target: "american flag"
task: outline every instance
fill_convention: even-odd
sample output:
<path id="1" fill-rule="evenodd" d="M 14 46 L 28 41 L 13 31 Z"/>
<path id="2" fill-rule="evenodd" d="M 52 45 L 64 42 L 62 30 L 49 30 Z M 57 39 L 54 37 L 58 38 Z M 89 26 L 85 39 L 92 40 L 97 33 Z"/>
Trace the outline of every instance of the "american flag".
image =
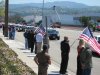
<path id="1" fill-rule="evenodd" d="M 93 36 L 93 34 L 89 27 L 86 27 L 83 31 L 81 35 L 80 34 L 79 38 L 82 39 L 92 47 L 94 51 L 98 53 L 99 55 L 100 53 L 100 45 L 97 41 Z"/>
<path id="2" fill-rule="evenodd" d="M 41 24 L 35 31 L 35 32 L 40 33 L 44 36 L 46 34 L 45 29 Z"/>

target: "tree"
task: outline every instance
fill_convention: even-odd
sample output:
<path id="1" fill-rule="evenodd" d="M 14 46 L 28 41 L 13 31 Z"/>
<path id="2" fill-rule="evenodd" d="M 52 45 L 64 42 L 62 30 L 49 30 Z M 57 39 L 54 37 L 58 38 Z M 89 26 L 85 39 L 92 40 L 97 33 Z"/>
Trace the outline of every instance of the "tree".
<path id="1" fill-rule="evenodd" d="M 1 8 L 0 6 L 0 17 L 4 17 L 4 8 Z"/>
<path id="2" fill-rule="evenodd" d="M 35 24 L 37 25 L 35 26 L 39 26 L 42 22 L 42 20 L 41 20 Z"/>
<path id="3" fill-rule="evenodd" d="M 25 24 L 26 21 L 18 14 L 16 14 L 12 16 L 9 16 L 9 22 L 19 23 L 23 23 L 24 22 Z"/>
<path id="4" fill-rule="evenodd" d="M 4 22 L 5 11 L 4 0 L 2 0 L 0 3 L 0 20 L 3 20 Z"/>
<path id="5" fill-rule="evenodd" d="M 79 18 L 79 20 L 82 24 L 84 27 L 91 25 L 90 24 L 91 17 L 83 16 Z"/>

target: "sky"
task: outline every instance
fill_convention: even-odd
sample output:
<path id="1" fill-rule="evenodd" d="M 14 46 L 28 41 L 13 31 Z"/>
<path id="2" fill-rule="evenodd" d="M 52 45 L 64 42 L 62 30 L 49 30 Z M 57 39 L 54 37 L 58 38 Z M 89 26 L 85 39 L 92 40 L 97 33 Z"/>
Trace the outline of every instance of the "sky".
<path id="1" fill-rule="evenodd" d="M 48 2 L 61 1 L 69 1 L 74 2 L 81 3 L 91 6 L 100 6 L 100 0 L 44 0 L 44 2 Z M 43 3 L 43 0 L 9 0 L 9 3 L 12 4 L 17 4 L 30 3 Z"/>

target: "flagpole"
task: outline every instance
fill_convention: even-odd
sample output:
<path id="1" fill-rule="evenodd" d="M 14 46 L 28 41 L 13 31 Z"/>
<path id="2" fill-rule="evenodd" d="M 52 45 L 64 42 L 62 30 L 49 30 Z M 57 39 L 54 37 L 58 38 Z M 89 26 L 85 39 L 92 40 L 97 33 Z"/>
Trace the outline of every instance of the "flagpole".
<path id="1" fill-rule="evenodd" d="M 70 47 L 72 47 L 76 41 L 77 40 L 79 39 L 76 39 L 71 45 Z"/>
<path id="2" fill-rule="evenodd" d="M 48 26 L 47 21 L 47 16 L 44 16 L 44 0 L 43 0 L 42 13 L 42 27 L 44 25 L 46 28 L 46 33 L 43 40 L 43 44 L 45 44 L 49 47 L 47 48 L 51 47 L 49 46 L 49 42 L 47 30 Z"/>
<path id="3" fill-rule="evenodd" d="M 89 26 L 87 26 L 89 30 L 92 37 L 93 39 L 93 36 L 92 31 L 91 31 Z"/>

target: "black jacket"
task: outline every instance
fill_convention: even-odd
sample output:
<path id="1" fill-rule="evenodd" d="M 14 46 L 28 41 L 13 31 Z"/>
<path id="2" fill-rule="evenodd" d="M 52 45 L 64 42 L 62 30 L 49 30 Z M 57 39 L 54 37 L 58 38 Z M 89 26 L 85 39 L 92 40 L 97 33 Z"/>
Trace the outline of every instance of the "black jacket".
<path id="1" fill-rule="evenodd" d="M 62 41 L 61 42 L 61 52 L 65 53 L 69 53 L 70 51 L 70 47 L 68 41 L 64 40 Z"/>
<path id="2" fill-rule="evenodd" d="M 26 38 L 28 38 L 28 33 L 26 31 L 24 34 L 25 39 Z"/>

